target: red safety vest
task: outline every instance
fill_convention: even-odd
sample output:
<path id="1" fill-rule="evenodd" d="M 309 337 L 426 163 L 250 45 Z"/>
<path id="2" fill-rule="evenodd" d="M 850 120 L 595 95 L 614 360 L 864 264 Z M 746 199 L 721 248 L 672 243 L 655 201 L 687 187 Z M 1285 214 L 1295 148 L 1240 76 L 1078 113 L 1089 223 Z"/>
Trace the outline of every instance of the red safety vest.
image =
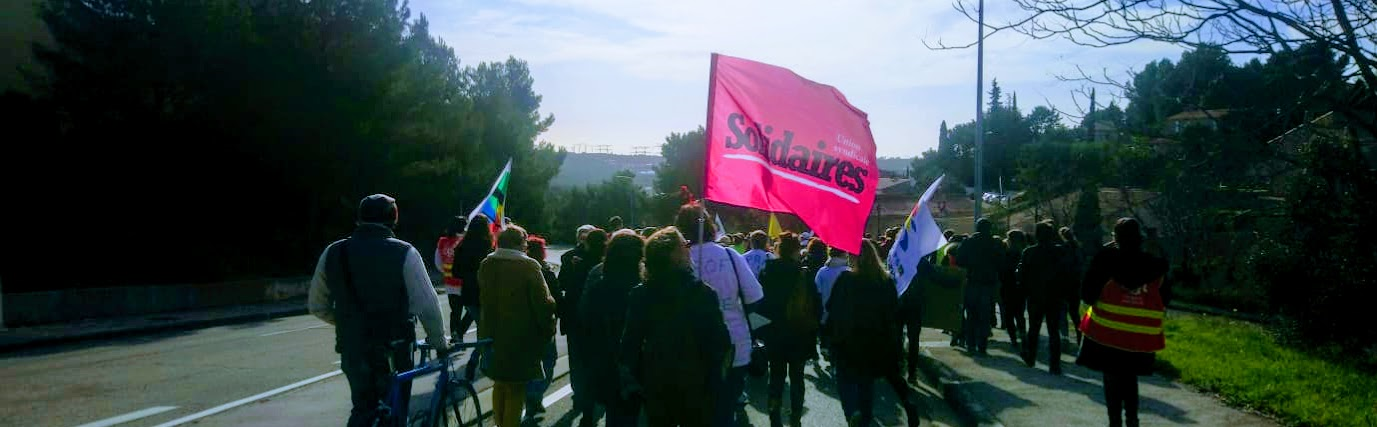
<path id="1" fill-rule="evenodd" d="M 1079 328 L 1086 337 L 1106 346 L 1130 352 L 1156 352 L 1165 348 L 1163 325 L 1165 309 L 1160 290 L 1163 279 L 1160 277 L 1138 290 L 1129 290 L 1119 285 L 1111 279 L 1104 287 L 1098 300 L 1082 319 Z"/>
<path id="2" fill-rule="evenodd" d="M 454 250 L 463 238 L 444 236 L 439 238 L 437 245 L 437 249 L 443 265 L 440 266 L 443 276 L 443 280 L 446 287 L 458 289 L 461 285 L 461 280 L 453 276 L 452 271 L 454 259 Z"/>

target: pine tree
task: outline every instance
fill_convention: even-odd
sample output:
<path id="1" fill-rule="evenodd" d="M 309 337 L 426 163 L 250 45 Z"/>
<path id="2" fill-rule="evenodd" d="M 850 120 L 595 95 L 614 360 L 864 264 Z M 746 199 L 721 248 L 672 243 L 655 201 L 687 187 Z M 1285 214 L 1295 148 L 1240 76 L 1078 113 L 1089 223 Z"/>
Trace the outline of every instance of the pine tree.
<path id="1" fill-rule="evenodd" d="M 989 93 L 990 97 L 990 104 L 989 111 L 992 113 L 1001 109 L 1002 107 L 1001 103 L 1002 91 L 998 84 L 997 79 L 992 79 L 991 89 Z"/>

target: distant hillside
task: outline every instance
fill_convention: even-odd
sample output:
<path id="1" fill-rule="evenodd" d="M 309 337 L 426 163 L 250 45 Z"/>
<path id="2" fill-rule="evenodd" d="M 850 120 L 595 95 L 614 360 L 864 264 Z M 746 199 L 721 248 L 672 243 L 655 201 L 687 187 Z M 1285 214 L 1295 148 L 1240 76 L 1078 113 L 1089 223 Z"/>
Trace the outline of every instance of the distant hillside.
<path id="1" fill-rule="evenodd" d="M 642 156 L 588 153 L 569 153 L 565 159 L 560 171 L 551 182 L 552 187 L 568 187 L 599 183 L 612 177 L 615 172 L 622 170 L 630 170 L 637 173 L 636 183 L 644 187 L 653 186 L 654 173 L 653 166 L 662 162 L 663 158 L 659 156 Z M 880 169 L 900 174 L 905 172 L 911 159 L 905 158 L 890 158 L 882 157 L 877 159 Z"/>
<path id="2" fill-rule="evenodd" d="M 912 159 L 910 158 L 886 157 L 880 157 L 876 160 L 881 170 L 889 171 L 899 174 L 905 173 Z"/>
<path id="3" fill-rule="evenodd" d="M 568 153 L 559 172 L 551 182 L 552 187 L 568 187 L 599 183 L 612 177 L 615 172 L 622 170 L 630 170 L 636 173 L 636 183 L 643 187 L 649 187 L 653 185 L 653 166 L 663 162 L 662 156 L 641 156 L 587 153 Z"/>

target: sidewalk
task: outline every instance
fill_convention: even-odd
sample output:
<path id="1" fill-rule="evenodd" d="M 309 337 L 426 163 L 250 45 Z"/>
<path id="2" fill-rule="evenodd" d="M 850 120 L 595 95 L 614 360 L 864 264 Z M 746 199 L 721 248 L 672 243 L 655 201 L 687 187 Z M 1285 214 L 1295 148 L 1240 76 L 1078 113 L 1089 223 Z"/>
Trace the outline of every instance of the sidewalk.
<path id="1" fill-rule="evenodd" d="M 925 355 L 922 368 L 934 382 L 940 382 L 945 396 L 954 408 L 976 424 L 984 426 L 1094 426 L 1107 424 L 1107 412 L 1104 403 L 1101 374 L 1075 364 L 1076 345 L 1063 349 L 1062 361 L 1063 375 L 1055 376 L 1047 371 L 1047 339 L 1044 326 L 1037 365 L 1033 368 L 1027 367 L 1012 349 L 1006 332 L 998 329 L 988 345 L 988 357 L 967 356 L 963 349 L 948 347 L 950 337 L 936 330 L 924 329 L 922 340 Z M 1276 426 L 1275 421 L 1228 407 L 1213 397 L 1195 392 L 1187 387 L 1155 375 L 1140 378 L 1140 419 L 1143 426 L 1185 425 Z"/>
<path id="2" fill-rule="evenodd" d="M 176 330 L 201 328 L 220 325 L 306 314 L 305 297 L 298 297 L 277 302 L 260 304 L 230 306 L 191 311 L 148 314 L 143 315 L 83 320 L 75 322 L 40 325 L 27 327 L 12 327 L 0 332 L 0 353 L 36 348 L 73 342 Z"/>

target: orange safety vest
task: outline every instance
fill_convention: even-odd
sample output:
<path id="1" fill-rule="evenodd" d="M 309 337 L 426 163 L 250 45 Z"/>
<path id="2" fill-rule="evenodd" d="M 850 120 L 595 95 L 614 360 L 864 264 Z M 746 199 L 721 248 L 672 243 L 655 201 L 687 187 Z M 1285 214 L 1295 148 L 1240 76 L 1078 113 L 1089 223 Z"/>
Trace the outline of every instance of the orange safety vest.
<path id="1" fill-rule="evenodd" d="M 1129 290 L 1119 285 L 1111 279 L 1104 287 L 1098 300 L 1082 319 L 1079 328 L 1086 337 L 1106 346 L 1130 352 L 1156 352 L 1165 348 L 1163 325 L 1165 308 L 1160 291 L 1163 278 L 1159 277 L 1139 290 Z"/>
<path id="2" fill-rule="evenodd" d="M 452 271 L 454 259 L 454 250 L 463 238 L 444 236 L 439 238 L 437 245 L 442 264 L 440 267 L 443 277 L 444 284 L 448 287 L 458 289 L 461 285 L 461 280 L 453 276 Z"/>

